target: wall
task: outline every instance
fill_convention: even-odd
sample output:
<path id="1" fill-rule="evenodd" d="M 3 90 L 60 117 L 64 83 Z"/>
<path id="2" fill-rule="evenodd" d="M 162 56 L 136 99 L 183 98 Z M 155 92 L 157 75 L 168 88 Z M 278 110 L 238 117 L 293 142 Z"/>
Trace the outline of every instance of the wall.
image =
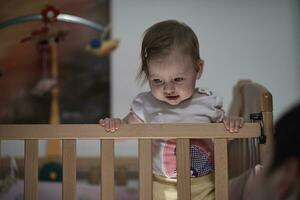
<path id="1" fill-rule="evenodd" d="M 130 104 L 137 93 L 148 89 L 147 86 L 142 87 L 134 80 L 140 63 L 139 54 L 143 31 L 155 22 L 167 19 L 176 19 L 184 22 L 192 27 L 199 39 L 201 56 L 205 61 L 204 73 L 197 86 L 211 89 L 224 98 L 224 109 L 228 109 L 232 96 L 232 86 L 240 79 L 250 79 L 262 84 L 270 90 L 273 95 L 274 107 L 274 118 L 276 119 L 292 104 L 300 100 L 300 59 L 299 55 L 300 51 L 300 2 L 296 0 L 251 0 L 234 0 L 218 1 L 204 0 L 200 1 L 164 0 L 149 1 L 145 0 L 113 0 L 112 9 L 113 35 L 121 39 L 120 47 L 116 50 L 112 56 L 112 117 L 124 117 L 128 112 Z M 119 148 L 124 150 L 126 146 L 133 146 L 134 142 L 125 144 L 118 144 Z M 117 153 L 122 153 L 117 147 Z"/>
<path id="2" fill-rule="evenodd" d="M 140 63 L 139 54 L 143 31 L 155 22 L 167 19 L 176 19 L 182 21 L 191 26 L 199 38 L 201 55 L 205 62 L 204 74 L 197 84 L 201 87 L 209 88 L 224 98 L 224 107 L 227 111 L 232 95 L 232 86 L 240 79 L 250 79 L 262 84 L 270 90 L 273 95 L 274 103 L 274 115 L 276 120 L 288 107 L 300 100 L 300 59 L 299 55 L 300 51 L 300 0 L 225 0 L 192 0 L 188 1 L 176 0 L 112 0 L 112 18 L 113 36 L 120 39 L 120 46 L 112 55 L 112 71 L 111 75 L 112 85 L 112 117 L 124 117 L 128 112 L 132 100 L 139 92 L 147 90 L 147 86 L 142 87 L 134 80 Z M 120 156 L 136 154 L 137 147 L 134 141 L 118 142 L 115 153 Z M 99 150 L 96 143 L 80 142 L 77 154 L 82 155 L 98 154 Z M 13 147 L 6 146 L 5 152 L 11 152 Z"/>

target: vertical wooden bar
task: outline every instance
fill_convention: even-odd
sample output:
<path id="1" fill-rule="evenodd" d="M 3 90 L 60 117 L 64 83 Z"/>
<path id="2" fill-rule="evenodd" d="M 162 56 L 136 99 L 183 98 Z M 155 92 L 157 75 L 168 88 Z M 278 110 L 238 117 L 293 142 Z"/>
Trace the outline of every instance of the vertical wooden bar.
<path id="1" fill-rule="evenodd" d="M 24 146 L 25 157 L 24 166 L 25 164 L 24 179 L 24 199 L 27 200 L 35 200 L 37 199 L 37 195 L 38 175 L 38 140 L 25 140 L 25 148 Z"/>
<path id="2" fill-rule="evenodd" d="M 229 199 L 228 186 L 229 186 L 228 181 L 228 163 L 227 144 L 227 139 L 215 139 L 214 142 L 215 160 L 214 158 L 215 164 L 215 194 L 216 200 L 227 200 Z"/>
<path id="3" fill-rule="evenodd" d="M 260 152 L 261 164 L 265 166 L 270 163 L 271 163 L 270 161 L 272 158 L 273 154 L 272 147 L 274 142 L 273 139 L 273 116 L 272 112 L 262 112 L 263 116 L 263 123 L 264 127 L 263 130 L 266 137 L 266 144 L 264 144 L 260 145 Z"/>
<path id="4" fill-rule="evenodd" d="M 114 182 L 114 173 L 115 169 L 114 158 L 114 140 L 110 139 L 106 139 L 108 140 L 101 140 L 101 183 L 100 187 L 101 195 L 101 200 L 113 200 L 115 199 Z"/>
<path id="5" fill-rule="evenodd" d="M 152 157 L 152 144 L 151 139 L 139 139 L 139 199 L 146 200 L 152 200 L 153 191 L 152 184 Z"/>
<path id="6" fill-rule="evenodd" d="M 76 198 L 76 140 L 74 139 L 68 139 L 70 140 L 65 139 L 62 144 L 63 164 L 63 200 L 75 200 Z"/>
<path id="7" fill-rule="evenodd" d="M 176 155 L 177 175 L 177 189 L 178 193 L 177 194 L 178 200 L 190 200 L 191 198 L 191 191 L 190 170 L 190 139 L 177 139 L 176 142 Z"/>

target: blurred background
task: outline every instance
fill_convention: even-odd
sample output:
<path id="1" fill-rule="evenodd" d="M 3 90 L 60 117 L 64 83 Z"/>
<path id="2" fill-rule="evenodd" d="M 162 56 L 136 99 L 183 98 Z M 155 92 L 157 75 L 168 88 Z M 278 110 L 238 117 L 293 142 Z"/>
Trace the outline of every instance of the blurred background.
<path id="1" fill-rule="evenodd" d="M 0 123 L 48 123 L 50 114 L 51 86 L 47 86 L 52 83 L 48 81 L 51 77 L 51 53 L 49 47 L 46 43 L 49 35 L 56 31 L 60 40 L 57 45 L 58 85 L 60 91 L 58 96 L 59 101 L 60 117 L 61 123 L 95 123 L 98 118 L 106 116 L 110 114 L 110 82 L 109 80 L 110 64 L 108 56 L 98 57 L 89 53 L 84 50 L 85 45 L 89 43 L 94 37 L 99 37 L 100 33 L 86 26 L 75 24 L 61 22 L 57 22 L 49 28 L 48 36 L 43 33 L 32 36 L 32 31 L 38 31 L 45 26 L 42 20 L 14 25 L 0 30 L 0 71 L 1 75 L 0 82 Z M 110 10 L 109 1 L 105 0 L 100 1 L 92 0 L 64 1 L 53 0 L 53 1 L 31 1 L 11 0 L 13 1 L 1 2 L 0 15 L 0 22 L 17 17 L 35 14 L 39 14 L 45 9 L 47 4 L 51 4 L 62 13 L 86 18 L 106 27 L 110 22 Z"/>

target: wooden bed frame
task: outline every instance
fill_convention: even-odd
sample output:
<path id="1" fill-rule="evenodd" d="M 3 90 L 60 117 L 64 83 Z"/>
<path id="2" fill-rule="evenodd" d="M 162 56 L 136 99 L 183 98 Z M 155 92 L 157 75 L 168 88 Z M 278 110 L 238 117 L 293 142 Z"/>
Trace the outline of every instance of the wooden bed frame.
<path id="1" fill-rule="evenodd" d="M 24 164 L 25 168 L 24 177 L 24 198 L 27 200 L 37 200 L 38 170 L 38 140 L 52 140 L 57 139 L 62 140 L 63 181 L 62 186 L 64 200 L 76 200 L 76 139 L 82 139 L 99 140 L 101 147 L 100 159 L 101 158 L 100 180 L 101 199 L 114 199 L 114 188 L 115 184 L 114 177 L 115 170 L 114 139 L 127 138 L 139 139 L 139 155 L 138 159 L 139 167 L 139 198 L 143 200 L 152 200 L 152 168 L 151 145 L 151 139 L 164 138 L 177 138 L 177 143 L 176 152 L 178 181 L 177 185 L 178 191 L 178 199 L 183 200 L 190 200 L 190 173 L 189 138 L 209 138 L 214 140 L 215 168 L 215 192 L 217 200 L 228 200 L 228 182 L 229 176 L 228 165 L 231 161 L 228 160 L 228 145 L 230 150 L 232 145 L 228 140 L 239 138 L 259 138 L 263 132 L 266 137 L 266 144 L 259 144 L 260 162 L 264 163 L 269 159 L 272 145 L 272 129 L 273 125 L 272 114 L 272 96 L 265 88 L 255 83 L 249 82 L 241 85 L 241 102 L 236 102 L 240 107 L 239 111 L 244 115 L 255 112 L 261 112 L 263 118 L 260 122 L 245 123 L 244 127 L 236 134 L 230 134 L 224 130 L 223 124 L 216 123 L 186 124 L 141 124 L 123 125 L 120 131 L 113 134 L 107 134 L 100 125 L 95 125 L 0 125 L 0 140 L 25 140 L 24 149 Z"/>

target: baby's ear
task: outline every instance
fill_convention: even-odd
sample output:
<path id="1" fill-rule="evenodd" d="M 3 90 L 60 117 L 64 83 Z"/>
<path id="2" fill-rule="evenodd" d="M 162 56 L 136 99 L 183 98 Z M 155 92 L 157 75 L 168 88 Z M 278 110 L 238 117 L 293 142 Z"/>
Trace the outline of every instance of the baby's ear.
<path id="1" fill-rule="evenodd" d="M 203 72 L 204 62 L 202 59 L 199 59 L 196 64 L 197 79 L 201 79 L 200 78 Z"/>

